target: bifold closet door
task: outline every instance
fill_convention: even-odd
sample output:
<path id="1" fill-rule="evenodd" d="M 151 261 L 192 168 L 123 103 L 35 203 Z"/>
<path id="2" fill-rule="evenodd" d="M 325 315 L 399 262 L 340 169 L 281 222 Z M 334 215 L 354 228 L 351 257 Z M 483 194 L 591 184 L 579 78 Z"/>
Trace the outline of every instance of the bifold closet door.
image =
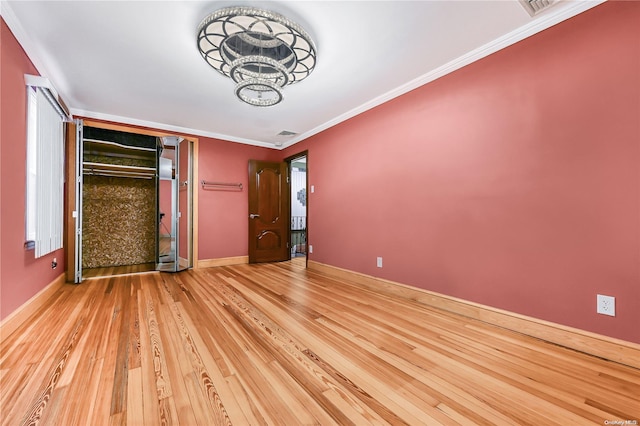
<path id="1" fill-rule="evenodd" d="M 193 231 L 192 197 L 193 189 L 193 172 L 192 170 L 193 142 L 183 139 L 178 143 L 177 152 L 177 181 L 178 187 L 177 214 L 176 216 L 178 233 L 177 234 L 177 270 L 184 270 L 193 266 Z"/>
<path id="2" fill-rule="evenodd" d="M 82 193 L 83 176 L 82 174 L 83 166 L 83 124 L 82 120 L 74 120 L 76 121 L 67 123 L 66 134 L 66 147 L 67 169 L 66 181 L 67 185 L 66 230 L 66 278 L 67 282 L 80 283 L 82 279 Z"/>

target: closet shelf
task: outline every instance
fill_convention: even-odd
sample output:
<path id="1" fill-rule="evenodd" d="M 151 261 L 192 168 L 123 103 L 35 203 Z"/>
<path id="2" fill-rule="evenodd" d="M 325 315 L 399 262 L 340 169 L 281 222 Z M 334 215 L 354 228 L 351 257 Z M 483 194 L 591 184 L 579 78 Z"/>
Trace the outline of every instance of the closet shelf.
<path id="1" fill-rule="evenodd" d="M 83 174 L 92 175 L 96 175 L 114 177 L 134 177 L 150 179 L 156 177 L 156 169 L 151 167 L 133 166 L 120 165 L 103 163 L 89 162 L 83 162 Z"/>
<path id="2" fill-rule="evenodd" d="M 91 143 L 99 145 L 106 145 L 112 149 L 115 147 L 120 148 L 126 150 L 133 150 L 150 152 L 155 153 L 157 150 L 153 148 L 148 148 L 131 145 L 127 145 L 116 142 L 85 138 L 82 140 L 86 143 Z"/>

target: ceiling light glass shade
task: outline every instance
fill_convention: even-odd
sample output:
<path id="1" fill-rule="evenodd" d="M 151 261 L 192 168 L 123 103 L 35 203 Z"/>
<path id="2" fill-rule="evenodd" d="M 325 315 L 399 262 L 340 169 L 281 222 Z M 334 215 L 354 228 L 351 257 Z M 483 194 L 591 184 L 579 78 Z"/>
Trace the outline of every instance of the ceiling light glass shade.
<path id="1" fill-rule="evenodd" d="M 241 100 L 249 104 L 256 106 L 272 106 L 282 101 L 283 97 L 281 89 L 279 86 L 267 80 L 257 78 L 253 79 L 247 79 L 237 84 L 235 91 L 237 97 Z"/>
<path id="2" fill-rule="evenodd" d="M 197 38 L 198 48 L 206 62 L 220 73 L 234 80 L 237 84 L 235 92 L 239 99 L 254 106 L 270 106 L 276 104 L 283 100 L 282 89 L 286 85 L 296 83 L 308 77 L 315 67 L 316 61 L 316 48 L 311 38 L 300 26 L 281 15 L 274 12 L 248 7 L 230 7 L 216 11 L 205 18 L 199 25 Z"/>

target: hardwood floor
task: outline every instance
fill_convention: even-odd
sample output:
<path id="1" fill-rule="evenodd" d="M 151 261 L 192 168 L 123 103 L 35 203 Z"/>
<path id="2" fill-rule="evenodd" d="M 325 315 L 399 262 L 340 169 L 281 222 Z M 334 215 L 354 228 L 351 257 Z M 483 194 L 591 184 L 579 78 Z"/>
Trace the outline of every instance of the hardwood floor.
<path id="1" fill-rule="evenodd" d="M 429 424 L 601 425 L 620 420 L 640 421 L 640 371 L 414 302 L 377 294 L 353 283 L 305 270 L 303 262 L 209 268 L 173 274 L 156 273 L 94 279 L 77 286 L 65 285 L 46 306 L 11 335 L 3 338 L 0 354 L 0 418 L 3 425 L 39 424 L 54 425 L 186 425 Z"/>

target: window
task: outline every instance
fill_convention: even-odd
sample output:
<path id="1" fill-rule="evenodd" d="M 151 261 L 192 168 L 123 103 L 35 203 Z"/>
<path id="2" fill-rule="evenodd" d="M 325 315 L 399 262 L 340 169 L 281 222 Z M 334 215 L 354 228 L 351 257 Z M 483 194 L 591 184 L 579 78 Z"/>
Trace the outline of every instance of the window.
<path id="1" fill-rule="evenodd" d="M 64 165 L 64 122 L 68 115 L 57 100 L 57 96 L 46 79 L 35 76 L 25 75 L 27 90 L 27 132 L 26 221 L 26 238 L 28 247 L 34 246 L 36 258 L 62 248 L 63 235 Z"/>

